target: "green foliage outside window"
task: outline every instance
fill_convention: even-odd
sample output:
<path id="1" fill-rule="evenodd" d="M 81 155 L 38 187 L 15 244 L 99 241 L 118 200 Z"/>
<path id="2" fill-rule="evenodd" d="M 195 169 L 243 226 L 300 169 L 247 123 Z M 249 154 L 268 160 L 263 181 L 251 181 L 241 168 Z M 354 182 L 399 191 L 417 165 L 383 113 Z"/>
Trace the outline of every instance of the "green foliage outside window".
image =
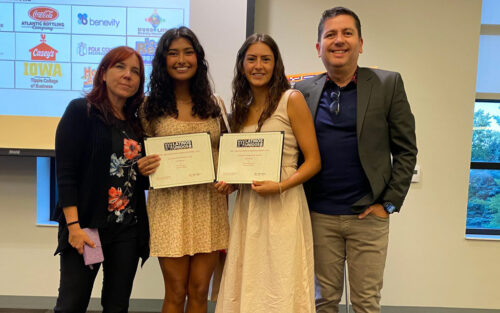
<path id="1" fill-rule="evenodd" d="M 500 229 L 500 171 L 496 170 L 471 170 L 470 173 L 469 192 L 469 196 L 467 214 L 467 228 L 474 228 Z"/>
<path id="2" fill-rule="evenodd" d="M 471 162 L 500 162 L 500 131 L 495 126 L 500 125 L 500 115 L 493 115 L 480 109 L 474 113 L 472 149 Z M 500 111 L 500 104 L 499 107 L 498 111 Z"/>
<path id="3" fill-rule="evenodd" d="M 469 181 L 469 195 L 467 215 L 467 228 L 500 229 L 500 170 L 496 169 L 471 169 Z M 496 103 L 476 103 L 474 116 L 473 129 L 473 138 L 471 162 L 481 162 L 500 163 L 500 106 Z"/>

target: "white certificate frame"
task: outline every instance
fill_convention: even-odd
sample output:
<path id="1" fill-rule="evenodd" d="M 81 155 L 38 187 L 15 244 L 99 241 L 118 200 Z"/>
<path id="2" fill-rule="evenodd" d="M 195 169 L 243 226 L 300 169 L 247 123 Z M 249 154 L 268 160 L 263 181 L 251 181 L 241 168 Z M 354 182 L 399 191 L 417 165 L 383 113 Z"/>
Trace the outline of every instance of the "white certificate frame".
<path id="1" fill-rule="evenodd" d="M 220 138 L 218 166 L 217 169 L 217 180 L 233 184 L 251 184 L 254 180 L 259 181 L 263 181 L 267 180 L 277 182 L 281 182 L 281 171 L 284 137 L 284 131 L 273 131 L 271 132 L 239 133 L 230 133 L 222 134 Z"/>
<path id="2" fill-rule="evenodd" d="M 210 183 L 215 182 L 215 174 L 210 133 L 206 132 L 202 133 L 195 133 L 158 137 L 149 137 L 144 140 L 146 155 L 157 154 L 161 157 L 160 165 L 155 172 L 149 176 L 150 184 L 150 189 L 156 189 Z"/>

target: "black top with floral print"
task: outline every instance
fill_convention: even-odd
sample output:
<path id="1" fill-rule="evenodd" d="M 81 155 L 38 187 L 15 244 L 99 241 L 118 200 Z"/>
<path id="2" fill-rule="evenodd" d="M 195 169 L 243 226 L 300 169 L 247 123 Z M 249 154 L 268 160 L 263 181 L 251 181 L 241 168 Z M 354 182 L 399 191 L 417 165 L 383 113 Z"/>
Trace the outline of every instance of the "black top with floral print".
<path id="1" fill-rule="evenodd" d="M 108 194 L 108 210 L 107 225 L 104 237 L 104 241 L 113 241 L 137 236 L 137 229 L 131 226 L 137 225 L 137 215 L 135 209 L 136 206 L 134 192 L 144 192 L 141 190 L 136 190 L 137 172 L 137 160 L 142 157 L 142 147 L 140 141 L 131 126 L 125 121 L 114 119 L 112 130 L 112 152 L 110 162 L 110 174 Z"/>

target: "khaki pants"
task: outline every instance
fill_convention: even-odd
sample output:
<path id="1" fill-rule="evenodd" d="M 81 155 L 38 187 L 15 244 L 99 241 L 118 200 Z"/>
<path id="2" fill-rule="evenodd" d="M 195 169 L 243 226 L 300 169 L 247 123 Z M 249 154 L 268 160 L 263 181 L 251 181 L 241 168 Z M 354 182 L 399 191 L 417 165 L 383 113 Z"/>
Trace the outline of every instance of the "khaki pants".
<path id="1" fill-rule="evenodd" d="M 358 219 L 358 215 L 328 215 L 311 212 L 311 216 L 314 244 L 314 254 L 316 285 L 316 303 L 317 313 L 337 313 L 343 290 L 344 266 L 346 259 L 348 267 L 350 290 L 350 299 L 355 313 L 380 313 L 380 292 L 382 288 L 383 276 L 387 252 L 389 228 L 389 218 L 383 218 L 370 214 L 365 219 Z"/>

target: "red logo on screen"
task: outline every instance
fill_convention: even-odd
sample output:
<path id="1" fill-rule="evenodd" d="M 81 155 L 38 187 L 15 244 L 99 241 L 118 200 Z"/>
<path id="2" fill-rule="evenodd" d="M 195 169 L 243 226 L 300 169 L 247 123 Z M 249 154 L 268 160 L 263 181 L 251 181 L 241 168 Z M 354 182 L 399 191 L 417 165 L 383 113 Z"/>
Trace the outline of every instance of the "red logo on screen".
<path id="1" fill-rule="evenodd" d="M 51 61 L 55 61 L 56 59 L 56 55 L 58 51 L 47 44 L 45 42 L 46 35 L 45 34 L 41 34 L 41 44 L 40 44 L 29 50 L 31 54 L 31 60 Z"/>
<path id="2" fill-rule="evenodd" d="M 29 10 L 28 15 L 33 19 L 39 21 L 50 21 L 54 20 L 59 16 L 58 11 L 52 8 L 48 7 L 34 7 Z"/>

